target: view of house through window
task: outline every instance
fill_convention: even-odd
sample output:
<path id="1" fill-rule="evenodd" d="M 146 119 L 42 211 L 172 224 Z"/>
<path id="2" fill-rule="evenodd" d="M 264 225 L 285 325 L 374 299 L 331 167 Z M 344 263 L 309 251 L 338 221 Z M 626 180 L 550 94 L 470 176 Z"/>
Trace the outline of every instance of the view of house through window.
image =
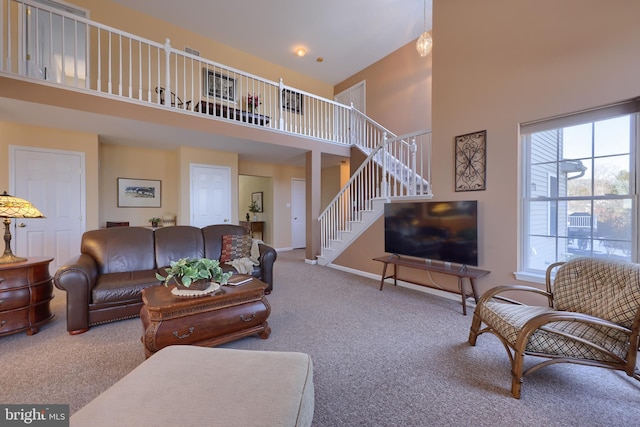
<path id="1" fill-rule="evenodd" d="M 637 214 L 635 180 L 638 119 L 636 102 L 629 102 L 592 111 L 545 121 L 522 125 L 524 189 L 522 228 L 522 270 L 535 273 L 542 272 L 552 263 L 580 256 L 594 256 L 630 261 L 636 261 L 637 234 L 634 230 Z"/>

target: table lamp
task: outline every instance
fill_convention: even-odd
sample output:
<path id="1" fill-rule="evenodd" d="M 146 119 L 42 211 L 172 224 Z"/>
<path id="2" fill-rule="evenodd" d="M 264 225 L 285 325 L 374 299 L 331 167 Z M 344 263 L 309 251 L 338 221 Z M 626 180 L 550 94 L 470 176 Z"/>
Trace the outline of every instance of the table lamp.
<path id="1" fill-rule="evenodd" d="M 28 258 L 18 257 L 12 253 L 10 244 L 11 240 L 10 226 L 12 218 L 44 218 L 43 214 L 29 202 L 23 199 L 8 195 L 5 190 L 0 197 L 0 215 L 3 219 L 5 230 L 4 238 L 5 244 L 5 249 L 4 253 L 0 258 L 0 264 L 15 263 L 26 261 Z"/>

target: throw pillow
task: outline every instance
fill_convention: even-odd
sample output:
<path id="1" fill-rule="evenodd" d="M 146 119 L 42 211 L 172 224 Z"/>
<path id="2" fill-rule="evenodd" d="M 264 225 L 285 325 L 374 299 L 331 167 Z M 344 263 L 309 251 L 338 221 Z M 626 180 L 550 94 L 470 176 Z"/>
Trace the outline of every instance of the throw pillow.
<path id="1" fill-rule="evenodd" d="M 219 262 L 223 263 L 236 259 L 250 257 L 251 252 L 252 240 L 251 235 L 245 234 L 247 235 L 223 235 L 221 258 Z"/>

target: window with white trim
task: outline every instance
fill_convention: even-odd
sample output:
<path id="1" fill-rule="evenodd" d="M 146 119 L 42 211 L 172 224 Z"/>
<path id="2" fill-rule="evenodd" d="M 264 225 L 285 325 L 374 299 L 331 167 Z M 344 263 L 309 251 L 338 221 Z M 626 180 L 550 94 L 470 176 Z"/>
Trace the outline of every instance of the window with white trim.
<path id="1" fill-rule="evenodd" d="M 543 273 L 550 264 L 580 256 L 593 256 L 637 262 L 638 237 L 637 232 L 637 195 L 635 175 L 639 168 L 636 152 L 638 137 L 638 114 L 640 102 L 635 100 L 548 120 L 521 124 L 521 139 L 523 146 L 523 175 L 521 272 Z"/>

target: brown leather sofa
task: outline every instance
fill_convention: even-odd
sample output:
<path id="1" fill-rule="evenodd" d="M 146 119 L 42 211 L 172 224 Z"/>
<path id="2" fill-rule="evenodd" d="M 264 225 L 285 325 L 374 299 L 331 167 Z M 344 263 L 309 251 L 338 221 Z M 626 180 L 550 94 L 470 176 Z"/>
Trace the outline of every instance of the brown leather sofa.
<path id="1" fill-rule="evenodd" d="M 161 285 L 154 275 L 175 260 L 186 257 L 193 258 L 206 257 L 212 259 L 220 259 L 222 248 L 222 235 L 247 235 L 247 229 L 238 225 L 222 224 L 200 228 L 189 226 L 176 226 L 154 229 L 139 227 L 115 227 L 88 231 L 83 234 L 81 245 L 81 254 L 70 260 L 55 273 L 53 280 L 56 287 L 67 292 L 67 331 L 73 335 L 85 332 L 93 325 L 138 316 L 142 307 L 141 291 L 150 286 Z M 272 247 L 261 243 L 259 247 L 260 253 L 260 265 L 254 268 L 253 275 L 268 284 L 267 294 L 273 289 L 273 266 L 278 254 Z M 223 265 L 223 270 L 234 270 L 230 265 Z"/>

